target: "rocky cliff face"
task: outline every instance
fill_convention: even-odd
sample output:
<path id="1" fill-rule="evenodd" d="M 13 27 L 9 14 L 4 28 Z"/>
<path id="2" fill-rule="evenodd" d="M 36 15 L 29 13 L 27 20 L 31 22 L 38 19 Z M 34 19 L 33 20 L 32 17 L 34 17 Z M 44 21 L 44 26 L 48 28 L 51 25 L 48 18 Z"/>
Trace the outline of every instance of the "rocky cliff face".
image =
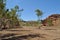
<path id="1" fill-rule="evenodd" d="M 49 17 L 42 21 L 42 24 L 45 26 L 50 26 L 48 25 L 54 26 L 58 26 L 60 23 L 60 14 L 53 14 L 49 16 Z"/>

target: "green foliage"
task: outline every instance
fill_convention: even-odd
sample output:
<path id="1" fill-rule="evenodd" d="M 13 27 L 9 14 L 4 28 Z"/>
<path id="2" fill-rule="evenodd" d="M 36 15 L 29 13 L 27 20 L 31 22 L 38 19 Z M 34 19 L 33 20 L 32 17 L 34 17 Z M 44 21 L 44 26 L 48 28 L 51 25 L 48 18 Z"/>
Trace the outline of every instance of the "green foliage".
<path id="1" fill-rule="evenodd" d="M 17 12 L 20 12 L 24 10 L 20 9 L 22 10 L 19 10 L 19 6 L 16 5 L 16 6 L 9 11 L 10 10 L 5 8 L 6 4 L 6 0 L 0 0 L 0 18 L 2 21 L 2 23 L 1 28 L 3 24 L 4 28 L 5 28 L 8 23 L 9 25 L 7 26 L 11 26 L 12 24 L 12 28 L 13 27 L 17 25 L 19 25 L 19 21 Z"/>
<path id="2" fill-rule="evenodd" d="M 38 16 L 42 16 L 42 14 L 43 14 L 41 10 L 38 9 L 34 10 L 38 13 L 35 14 Z"/>
<path id="3" fill-rule="evenodd" d="M 37 9 L 35 11 L 38 18 L 38 21 L 41 21 L 41 17 L 43 14 L 41 10 Z"/>

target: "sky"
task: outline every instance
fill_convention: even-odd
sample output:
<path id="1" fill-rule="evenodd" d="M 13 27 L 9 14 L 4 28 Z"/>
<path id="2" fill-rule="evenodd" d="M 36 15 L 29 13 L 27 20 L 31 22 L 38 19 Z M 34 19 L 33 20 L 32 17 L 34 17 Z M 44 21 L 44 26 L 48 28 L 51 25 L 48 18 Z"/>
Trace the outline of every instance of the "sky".
<path id="1" fill-rule="evenodd" d="M 29 21 L 38 20 L 38 18 L 37 18 L 35 10 L 38 9 L 39 9 L 43 12 L 42 19 L 44 19 L 48 17 L 49 15 L 54 14 L 60 14 L 60 0 L 7 0 L 6 3 L 6 8 L 10 9 L 15 7 L 14 6 L 18 5 L 20 10 L 21 9 L 23 8 L 24 10 L 25 11 L 21 12 L 18 13 L 19 16 L 20 14 L 21 13 L 21 16 L 18 18 L 24 19 L 22 20 Z"/>

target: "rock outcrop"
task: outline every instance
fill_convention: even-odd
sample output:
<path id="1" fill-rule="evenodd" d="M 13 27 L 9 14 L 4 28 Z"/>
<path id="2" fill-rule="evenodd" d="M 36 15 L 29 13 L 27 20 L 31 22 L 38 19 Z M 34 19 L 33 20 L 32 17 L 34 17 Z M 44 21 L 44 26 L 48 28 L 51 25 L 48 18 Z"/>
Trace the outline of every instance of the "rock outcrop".
<path id="1" fill-rule="evenodd" d="M 54 26 L 58 26 L 60 23 L 60 14 L 53 14 L 51 15 L 47 18 L 44 20 L 42 20 L 42 24 L 45 26 L 50 26 L 48 25 Z"/>

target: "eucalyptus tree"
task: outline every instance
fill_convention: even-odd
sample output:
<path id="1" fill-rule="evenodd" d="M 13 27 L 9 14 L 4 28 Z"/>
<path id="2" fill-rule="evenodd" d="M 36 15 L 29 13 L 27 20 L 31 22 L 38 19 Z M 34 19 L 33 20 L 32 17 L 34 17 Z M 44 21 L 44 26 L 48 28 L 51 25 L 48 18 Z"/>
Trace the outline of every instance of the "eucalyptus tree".
<path id="1" fill-rule="evenodd" d="M 12 23 L 11 23 L 14 28 L 15 25 L 19 25 L 19 18 L 18 18 L 18 15 L 17 12 L 20 12 L 23 11 L 22 9 L 20 11 L 19 6 L 16 5 L 14 8 L 11 9 L 11 11 L 8 13 L 10 17 L 10 19 Z M 9 13 L 10 13 L 10 14 Z"/>
<path id="2" fill-rule="evenodd" d="M 17 12 L 20 12 L 24 10 L 21 9 L 20 11 L 19 8 L 17 5 L 9 11 L 9 9 L 6 9 L 5 5 L 6 7 L 6 0 L 0 0 L 0 20 L 1 18 L 0 23 L 1 25 L 0 26 L 1 28 L 3 24 L 3 28 L 6 28 L 6 24 L 8 24 L 9 23 L 11 27 L 11 24 L 13 28 L 15 26 L 13 25 L 19 24 L 19 21 L 17 20 L 19 20 Z"/>
<path id="3" fill-rule="evenodd" d="M 35 11 L 38 18 L 38 22 L 40 25 L 41 21 L 41 18 L 43 14 L 43 12 L 41 10 L 37 9 Z"/>
<path id="4" fill-rule="evenodd" d="M 1 25 L 0 27 L 2 27 L 2 24 L 5 28 L 5 23 L 6 25 L 5 21 L 6 9 L 5 8 L 6 4 L 6 0 L 0 0 L 0 15 L 1 23 L 0 21 Z"/>
<path id="5" fill-rule="evenodd" d="M 5 10 L 6 0 L 0 0 L 0 18 L 4 16 L 5 12 L 4 14 Z"/>

